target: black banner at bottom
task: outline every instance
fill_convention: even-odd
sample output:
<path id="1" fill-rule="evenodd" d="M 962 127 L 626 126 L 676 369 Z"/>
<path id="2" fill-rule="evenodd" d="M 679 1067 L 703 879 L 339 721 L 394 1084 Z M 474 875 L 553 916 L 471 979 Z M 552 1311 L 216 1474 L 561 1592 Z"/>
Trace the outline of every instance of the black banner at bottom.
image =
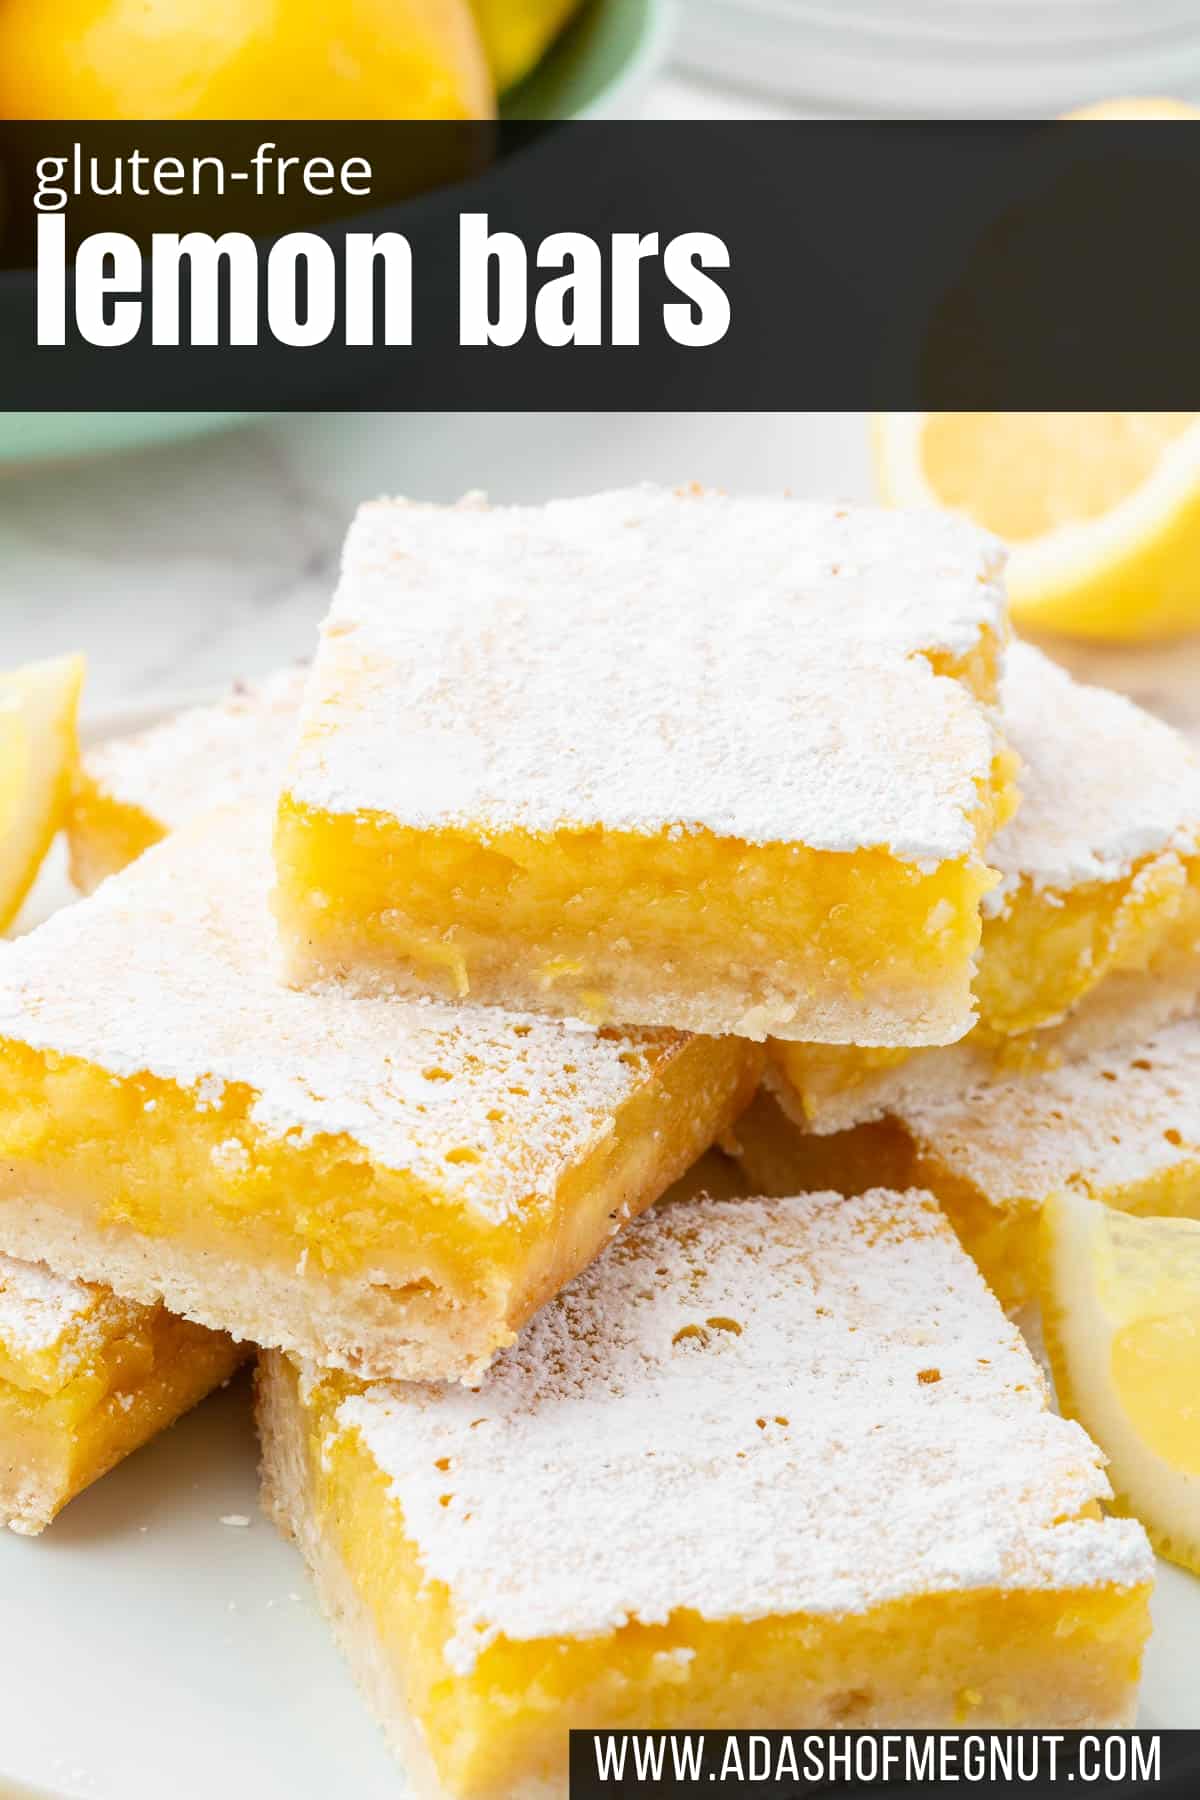
<path id="1" fill-rule="evenodd" d="M 833 1800 L 883 1789 L 890 1800 L 956 1794 L 975 1786 L 990 1797 L 1039 1796 L 1077 1787 L 1089 1796 L 1200 1795 L 1200 1731 L 793 1731 L 708 1731 L 572 1731 L 570 1735 L 570 1800 L 608 1800 L 617 1795 L 672 1800 L 711 1794 L 714 1788 L 747 1790 L 761 1800 L 786 1800 L 801 1794 L 818 1793 Z"/>

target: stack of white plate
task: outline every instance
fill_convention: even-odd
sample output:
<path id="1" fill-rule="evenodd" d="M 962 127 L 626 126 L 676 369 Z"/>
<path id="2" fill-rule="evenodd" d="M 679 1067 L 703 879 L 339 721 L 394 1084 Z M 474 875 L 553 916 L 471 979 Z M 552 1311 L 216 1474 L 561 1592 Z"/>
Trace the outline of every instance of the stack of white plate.
<path id="1" fill-rule="evenodd" d="M 1039 117 L 1110 96 L 1156 94 L 1200 98 L 1200 4 L 1195 0 L 683 0 L 679 53 L 692 68 L 823 108 L 857 113 L 950 116 Z"/>

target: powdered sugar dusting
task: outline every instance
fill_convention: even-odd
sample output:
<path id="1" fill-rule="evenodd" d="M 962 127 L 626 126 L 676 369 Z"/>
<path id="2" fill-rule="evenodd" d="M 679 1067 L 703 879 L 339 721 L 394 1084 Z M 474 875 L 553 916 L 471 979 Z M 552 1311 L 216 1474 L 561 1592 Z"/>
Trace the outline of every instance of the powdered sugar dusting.
<path id="1" fill-rule="evenodd" d="M 92 1306 L 96 1290 L 84 1283 L 58 1277 L 42 1264 L 25 1262 L 0 1253 L 0 1344 L 19 1351 L 52 1349 L 70 1325 L 86 1317 Z"/>
<path id="2" fill-rule="evenodd" d="M 597 1635 L 633 1619 L 653 1624 L 686 1607 L 707 1618 L 850 1612 L 927 1591 L 1147 1582 L 1152 1563 L 1141 1527 L 1123 1522 L 1055 1524 L 1108 1492 L 1099 1454 L 1079 1427 L 1049 1413 L 1041 1374 L 928 1195 L 873 1192 L 863 1197 L 681 1202 L 643 1216 L 529 1325 L 472 1392 L 377 1383 L 339 1407 L 338 1426 L 357 1429 L 390 1481 L 427 1576 L 449 1587 L 456 1622 L 447 1657 L 465 1671 L 490 1639 Z"/>
<path id="3" fill-rule="evenodd" d="M 1200 835 L 1200 762 L 1179 734 L 1120 695 L 1081 684 L 1031 646 L 1013 642 L 1002 682 L 1002 717 L 1006 738 L 1022 759 L 1022 803 L 1014 819 L 999 832 L 989 848 L 989 860 L 1002 872 L 1003 884 L 985 899 L 985 910 L 1000 910 L 1018 882 L 1064 891 L 1081 883 L 1122 879 L 1142 857 L 1172 848 L 1193 855 Z"/>
<path id="4" fill-rule="evenodd" d="M 1023 1200 L 1041 1203 L 1054 1192 L 1071 1187 L 1103 1198 L 1105 1191 L 1144 1181 L 1160 1172 L 1200 1164 L 1200 1019 L 1191 1018 L 1168 1027 L 1134 1048 L 1103 1051 L 1052 1070 L 905 1106 L 899 1115 L 914 1137 L 998 1204 Z"/>
<path id="5" fill-rule="evenodd" d="M 548 830 L 596 826 L 635 831 L 702 828 L 755 843 L 796 842 L 833 852 L 883 846 L 909 861 L 969 855 L 980 784 L 988 783 L 995 742 L 985 710 L 960 681 L 932 673 L 928 656 L 966 659 L 988 632 L 1004 638 L 1001 547 L 962 519 L 648 487 L 534 508 L 490 508 L 476 500 L 451 509 L 388 501 L 362 507 L 347 539 L 341 582 L 324 630 L 288 788 L 302 805 L 340 813 L 375 809 L 415 827 Z"/>
<path id="6" fill-rule="evenodd" d="M 116 1300 L 105 1288 L 53 1274 L 44 1264 L 28 1262 L 0 1253 L 0 1351 L 15 1359 L 58 1351 L 64 1381 L 103 1343 L 129 1326 L 131 1320 L 146 1309 Z"/>
<path id="7" fill-rule="evenodd" d="M 488 1221 L 499 1222 L 553 1194 L 562 1172 L 612 1131 L 617 1110 L 686 1039 L 668 1030 L 596 1032 L 491 1008 L 459 1009 L 442 1003 L 358 997 L 335 985 L 318 992 L 291 990 L 278 981 L 268 895 L 272 879 L 268 822 L 263 816 L 218 813 L 169 837 L 86 900 L 57 914 L 28 936 L 0 947 L 0 1036 L 96 1064 L 120 1079 L 147 1072 L 188 1089 L 197 1107 L 218 1107 L 230 1082 L 251 1089 L 251 1119 L 270 1135 L 345 1134 L 384 1167 L 406 1171 L 468 1205 Z"/>
<path id="8" fill-rule="evenodd" d="M 287 757 L 297 732 L 300 703 L 308 673 L 306 665 L 277 670 L 260 681 L 236 684 L 222 701 L 213 705 L 188 709 L 143 732 L 105 742 L 85 755 L 84 771 L 107 796 L 124 805 L 136 807 L 172 831 L 210 808 L 257 800 L 268 804 L 279 792 Z"/>

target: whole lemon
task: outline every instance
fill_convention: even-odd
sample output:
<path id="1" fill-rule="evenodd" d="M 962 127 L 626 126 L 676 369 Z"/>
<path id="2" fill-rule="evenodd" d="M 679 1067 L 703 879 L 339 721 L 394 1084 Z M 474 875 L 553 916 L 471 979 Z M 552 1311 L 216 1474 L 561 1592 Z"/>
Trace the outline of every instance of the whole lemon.
<path id="1" fill-rule="evenodd" d="M 491 117 L 495 108 L 493 83 L 470 0 L 254 0 L 16 0 L 0 0 L 0 117 L 32 119 L 123 119 L 448 118 Z"/>

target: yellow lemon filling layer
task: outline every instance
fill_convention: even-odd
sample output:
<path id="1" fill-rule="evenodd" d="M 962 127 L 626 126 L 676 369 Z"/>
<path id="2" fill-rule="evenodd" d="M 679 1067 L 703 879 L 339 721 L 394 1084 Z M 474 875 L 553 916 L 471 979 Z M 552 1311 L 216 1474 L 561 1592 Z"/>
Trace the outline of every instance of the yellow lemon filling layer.
<path id="1" fill-rule="evenodd" d="M 514 830 L 478 838 L 464 831 L 405 828 L 379 813 L 329 814 L 284 797 L 276 830 L 277 910 L 298 953 L 298 973 L 360 971 L 402 991 L 430 991 L 448 999 L 521 1004 L 601 1023 L 609 1019 L 670 1020 L 688 1029 L 732 1029 L 751 1038 L 818 1028 L 836 1043 L 849 1017 L 912 1042 L 941 1041 L 923 1022 L 930 995 L 965 994 L 980 931 L 979 903 L 994 879 L 978 855 L 925 871 L 877 849 L 840 855 L 787 844 L 753 845 L 701 830 L 651 835 L 596 829 L 537 834 Z"/>
<path id="2" fill-rule="evenodd" d="M 1019 1035 L 1058 1021 L 1114 970 L 1142 971 L 1166 948 L 1200 940 L 1200 858 L 1185 859 L 1170 851 L 1136 863 L 1124 881 L 1090 884 L 1066 893 L 1035 891 L 1025 883 L 1001 916 L 985 920 L 976 988 L 982 1027 L 1000 1037 Z"/>
<path id="3" fill-rule="evenodd" d="M 531 508 L 377 502 L 357 513 L 304 700 L 276 825 L 277 917 L 294 979 L 353 976 L 367 986 L 586 1019 L 819 1042 L 924 1044 L 954 1042 L 970 1025 L 969 965 L 978 943 L 980 901 L 992 884 L 982 853 L 1009 809 L 1011 774 L 992 708 L 1005 617 L 1001 546 L 958 521 L 649 485 Z"/>
<path id="4" fill-rule="evenodd" d="M 969 650 L 954 652 L 944 649 L 927 649 L 921 653 L 935 675 L 959 681 L 983 704 L 992 705 L 997 699 L 1003 658 L 1008 640 L 1007 625 L 1002 633 L 985 624 L 979 631 Z"/>
<path id="5" fill-rule="evenodd" d="M 252 1119 L 253 1090 L 230 1082 L 217 1099 L 199 1097 L 149 1073 L 121 1079 L 88 1062 L 0 1039 L 0 1236 L 9 1231 L 22 1202 L 37 1194 L 61 1216 L 122 1239 L 162 1240 L 192 1258 L 223 1258 L 238 1269 L 271 1269 L 290 1284 L 330 1277 L 381 1282 L 419 1309 L 447 1308 L 474 1321 L 490 1350 L 509 1340 L 524 1319 L 578 1269 L 624 1217 L 646 1205 L 683 1173 L 748 1100 L 758 1078 L 762 1054 L 742 1042 L 695 1037 L 628 1051 L 642 1077 L 583 1157 L 561 1169 L 552 1190 L 498 1216 L 409 1172 L 382 1166 L 348 1135 L 269 1134 Z M 188 1305 L 209 1323 L 255 1337 L 249 1320 L 224 1316 L 212 1294 Z M 447 1166 L 480 1161 L 479 1151 L 467 1142 L 447 1152 Z M 94 1279 L 110 1278 L 106 1267 L 85 1270 Z"/>
<path id="6" fill-rule="evenodd" d="M 1200 945 L 1200 860 L 1169 851 L 1141 860 L 1122 881 L 1085 884 L 1067 893 L 1035 889 L 1026 881 L 1014 892 L 1003 914 L 984 917 L 975 987 L 980 1019 L 971 1034 L 972 1051 L 999 1075 L 1052 1066 L 1057 1058 L 1054 1029 L 1116 973 L 1152 973 L 1157 963 L 1195 955 Z M 819 1127 L 824 1108 L 866 1086 L 876 1076 L 921 1055 L 919 1050 L 779 1042 L 773 1043 L 770 1054 L 788 1082 L 805 1117 Z"/>
<path id="7" fill-rule="evenodd" d="M 453 1632 L 452 1599 L 444 1584 L 426 1578 L 388 1481 L 355 1429 L 339 1430 L 333 1414 L 354 1385 L 326 1377 L 303 1395 L 306 1480 L 314 1528 L 342 1568 L 374 1636 L 379 1667 L 415 1723 L 442 1792 L 459 1800 L 493 1800 L 562 1778 L 570 1728 L 728 1728 L 879 1725 L 1027 1725 L 1046 1721 L 1050 1679 L 1054 1720 L 1103 1718 L 1135 1679 L 1149 1623 L 1146 1590 L 1113 1586 L 1058 1590 L 950 1592 L 907 1599 L 840 1616 L 795 1614 L 749 1619 L 710 1619 L 682 1610 L 660 1625 L 630 1624 L 599 1637 L 492 1641 L 465 1675 L 449 1667 L 442 1648 Z M 294 1369 L 274 1356 L 268 1380 L 299 1388 Z"/>
<path id="8" fill-rule="evenodd" d="M 0 1356 L 0 1514 L 20 1532 L 39 1532 L 68 1501 L 177 1418 L 233 1373 L 248 1351 L 228 1337 L 172 1315 L 163 1308 L 130 1308 L 128 1326 L 121 1335 L 96 1347 L 69 1381 L 51 1392 L 38 1385 L 46 1379 L 41 1363 L 29 1369 L 11 1344 Z"/>
<path id="9" fill-rule="evenodd" d="M 236 682 L 219 701 L 172 713 L 142 731 L 104 741 L 88 751 L 77 767 L 65 823 L 72 877 L 79 890 L 89 893 L 106 877 L 117 872 L 173 830 L 187 825 L 219 806 L 272 806 L 278 795 L 286 753 L 295 725 L 306 672 L 304 664 L 285 666 L 254 682 Z"/>
<path id="10" fill-rule="evenodd" d="M 64 1290 L 79 1292 L 80 1299 L 54 1340 L 39 1336 L 30 1342 L 0 1331 L 0 1382 L 35 1395 L 82 1397 L 87 1406 L 112 1388 L 137 1383 L 154 1365 L 163 1322 L 170 1318 L 159 1309 L 126 1303 L 100 1289 L 92 1290 L 95 1299 L 84 1299 L 87 1289 L 63 1282 Z"/>
<path id="11" fill-rule="evenodd" d="M 1003 1305 L 1012 1310 L 1035 1297 L 1040 1216 L 1048 1198 L 1059 1191 L 1086 1193 L 1116 1211 L 1146 1217 L 1200 1218 L 1200 1146 L 1192 1148 L 1171 1119 L 1187 1117 L 1180 1096 L 1187 1092 L 1172 1069 L 1148 1100 L 1161 1039 L 1117 1058 L 1099 1057 L 1041 1078 L 1035 1075 L 900 1117 L 895 1115 L 827 1135 L 805 1132 L 765 1088 L 738 1121 L 726 1140 L 754 1190 L 777 1196 L 828 1188 L 846 1195 L 860 1194 L 876 1185 L 925 1188 L 934 1194 L 962 1243 Z M 1109 1145 L 1112 1162 L 1106 1167 L 1094 1159 L 1096 1147 Z M 1184 1023 L 1165 1036 L 1190 1039 L 1195 1028 Z M 1128 1104 L 1128 1141 L 1122 1149 L 1123 1093 Z"/>
<path id="12" fill-rule="evenodd" d="M 89 893 L 103 880 L 121 870 L 167 834 L 163 824 L 136 804 L 117 799 L 81 765 L 76 772 L 68 821 L 68 841 L 71 880 L 79 891 Z"/>

